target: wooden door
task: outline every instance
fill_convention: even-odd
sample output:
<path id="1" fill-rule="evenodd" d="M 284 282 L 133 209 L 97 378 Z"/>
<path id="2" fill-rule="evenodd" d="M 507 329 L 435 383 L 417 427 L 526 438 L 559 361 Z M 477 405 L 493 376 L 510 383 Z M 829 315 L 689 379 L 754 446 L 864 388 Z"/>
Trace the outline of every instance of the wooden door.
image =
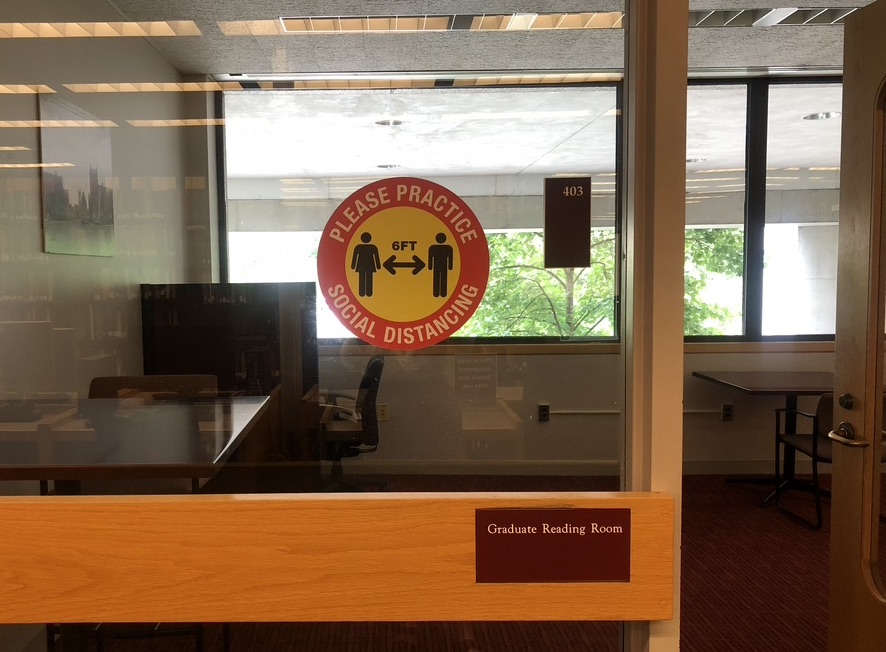
<path id="1" fill-rule="evenodd" d="M 831 541 L 829 648 L 832 652 L 879 650 L 886 646 L 886 599 L 878 564 L 880 496 L 880 453 L 884 419 L 882 394 L 884 385 L 884 297 L 886 293 L 886 236 L 884 206 L 884 116 L 886 112 L 886 52 L 881 43 L 886 30 L 886 0 L 881 0 L 851 15 L 845 27 L 843 126 L 835 379 L 835 388 L 840 404 L 835 410 L 834 454 Z"/>

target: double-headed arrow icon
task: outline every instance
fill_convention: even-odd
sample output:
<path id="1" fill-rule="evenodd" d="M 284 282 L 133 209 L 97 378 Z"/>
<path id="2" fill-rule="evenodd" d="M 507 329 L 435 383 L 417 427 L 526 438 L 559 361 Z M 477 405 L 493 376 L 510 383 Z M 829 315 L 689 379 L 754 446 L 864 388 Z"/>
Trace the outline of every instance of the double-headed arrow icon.
<path id="1" fill-rule="evenodd" d="M 392 255 L 383 263 L 383 267 L 391 274 L 396 275 L 396 268 L 412 268 L 412 274 L 416 275 L 424 269 L 426 265 L 417 255 L 412 255 L 412 262 L 396 262 L 396 255 Z"/>

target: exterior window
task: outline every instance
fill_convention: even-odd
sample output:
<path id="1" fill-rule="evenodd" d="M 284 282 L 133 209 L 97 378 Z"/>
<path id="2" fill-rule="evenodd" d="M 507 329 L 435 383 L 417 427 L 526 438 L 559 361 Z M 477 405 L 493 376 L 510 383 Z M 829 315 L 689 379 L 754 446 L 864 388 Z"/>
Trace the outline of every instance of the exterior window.
<path id="1" fill-rule="evenodd" d="M 685 334 L 690 335 L 741 335 L 743 330 L 744 209 L 745 201 L 745 151 L 747 90 L 745 84 L 731 85 L 707 85 L 690 87 L 687 100 L 687 163 L 685 297 Z"/>
<path id="2" fill-rule="evenodd" d="M 421 177 L 441 184 L 464 199 L 484 226 L 491 252 L 490 281 L 482 306 L 456 337 L 561 340 L 616 338 L 616 272 L 615 197 L 617 93 L 613 85 L 552 88 L 454 88 L 329 91 L 244 91 L 225 93 L 229 279 L 233 282 L 315 280 L 318 236 L 336 207 L 355 190 L 378 178 L 389 176 Z M 558 175 L 591 176 L 591 266 L 578 269 L 545 269 L 543 259 L 544 179 Z M 323 338 L 349 337 L 320 299 L 318 307 L 318 335 Z"/>
<path id="3" fill-rule="evenodd" d="M 434 180 L 462 197 L 482 222 L 491 251 L 490 282 L 483 304 L 455 338 L 560 341 L 617 339 L 616 123 L 618 94 L 612 85 L 559 88 L 450 88 L 326 91 L 248 91 L 225 93 L 228 209 L 229 280 L 236 281 L 315 280 L 318 235 L 337 206 L 355 190 L 382 176 L 414 176 Z M 819 336 L 834 333 L 839 180 L 841 84 L 833 82 L 701 82 L 691 84 L 688 92 L 685 281 L 685 334 L 695 338 L 741 338 Z M 591 266 L 579 269 L 543 268 L 544 179 L 557 174 L 592 177 Z M 321 302 L 318 308 L 319 336 L 325 338 L 350 337 Z"/>
<path id="4" fill-rule="evenodd" d="M 768 126 L 762 329 L 763 335 L 833 334 L 835 327 L 839 193 L 842 84 L 773 84 L 769 90 L 769 119 Z"/>
<path id="5" fill-rule="evenodd" d="M 485 301 L 460 335 L 483 337 L 533 336 L 555 337 L 559 339 L 612 337 L 615 333 L 615 302 L 612 292 L 615 276 L 615 231 L 610 229 L 593 229 L 591 242 L 592 260 L 589 268 L 544 269 L 543 256 L 543 233 L 539 231 L 500 232 L 487 234 L 490 250 L 490 280 Z"/>

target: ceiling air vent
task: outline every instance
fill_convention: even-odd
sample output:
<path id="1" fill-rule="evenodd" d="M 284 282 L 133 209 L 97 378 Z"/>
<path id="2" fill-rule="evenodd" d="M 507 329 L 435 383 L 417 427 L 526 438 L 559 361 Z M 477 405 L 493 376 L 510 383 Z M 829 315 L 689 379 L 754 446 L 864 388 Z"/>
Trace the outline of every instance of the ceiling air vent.
<path id="1" fill-rule="evenodd" d="M 853 7 L 835 8 L 820 8 L 808 9 L 792 7 L 784 8 L 733 10 L 694 10 L 689 13 L 689 26 L 693 28 L 702 27 L 765 27 L 791 25 L 797 26 L 812 25 L 838 25 L 843 23 L 846 17 L 857 9 Z"/>

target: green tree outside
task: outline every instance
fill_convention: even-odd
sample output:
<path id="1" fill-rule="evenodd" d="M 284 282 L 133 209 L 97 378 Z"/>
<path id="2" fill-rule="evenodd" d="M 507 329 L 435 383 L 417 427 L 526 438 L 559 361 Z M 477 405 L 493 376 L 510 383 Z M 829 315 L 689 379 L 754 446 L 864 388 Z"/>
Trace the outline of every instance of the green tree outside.
<path id="1" fill-rule="evenodd" d="M 487 234 L 490 251 L 490 280 L 483 302 L 473 317 L 457 335 L 471 337 L 555 337 L 563 340 L 613 338 L 616 334 L 616 234 L 612 229 L 595 229 L 591 235 L 591 267 L 545 269 L 543 258 L 543 234 L 539 231 L 527 231 Z M 737 316 L 730 306 L 734 301 L 722 303 L 706 296 L 705 291 L 722 280 L 741 278 L 743 266 L 743 231 L 739 229 L 708 229 L 687 229 L 685 276 L 686 334 L 724 335 Z"/>

